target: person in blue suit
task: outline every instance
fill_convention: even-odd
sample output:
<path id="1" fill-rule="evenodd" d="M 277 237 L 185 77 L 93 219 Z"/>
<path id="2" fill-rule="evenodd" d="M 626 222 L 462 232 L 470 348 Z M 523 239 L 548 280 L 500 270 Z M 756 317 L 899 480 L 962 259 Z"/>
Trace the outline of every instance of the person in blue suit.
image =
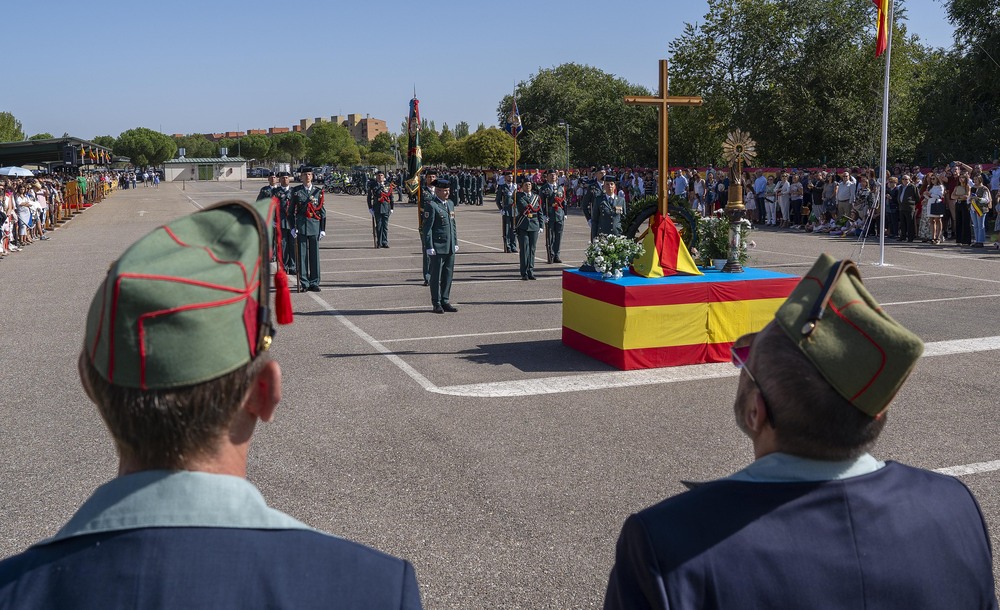
<path id="1" fill-rule="evenodd" d="M 246 480 L 249 447 L 256 426 L 271 421 L 281 397 L 281 370 L 268 352 L 274 335 L 270 304 L 270 235 L 278 204 L 271 198 L 252 204 L 232 200 L 171 222 L 137 241 L 114 263 L 91 302 L 79 364 L 81 382 L 108 427 L 119 457 L 118 476 L 100 487 L 54 536 L 0 562 L 0 608 L 173 608 L 420 609 L 421 603 L 414 568 L 409 562 L 317 530 L 267 505 L 257 488 Z M 283 298 L 276 298 L 277 321 L 289 323 L 287 283 L 275 282 Z"/>
<path id="2" fill-rule="evenodd" d="M 628 517 L 621 531 L 605 598 L 604 608 L 767 609 L 996 609 L 990 540 L 980 508 L 969 489 L 956 478 L 876 458 L 869 453 L 886 423 L 886 409 L 924 350 L 920 339 L 886 314 L 863 286 L 855 264 L 822 255 L 763 330 L 736 340 L 732 348 L 733 361 L 741 370 L 734 407 L 736 424 L 751 440 L 756 461 L 729 477 L 702 484 Z"/>

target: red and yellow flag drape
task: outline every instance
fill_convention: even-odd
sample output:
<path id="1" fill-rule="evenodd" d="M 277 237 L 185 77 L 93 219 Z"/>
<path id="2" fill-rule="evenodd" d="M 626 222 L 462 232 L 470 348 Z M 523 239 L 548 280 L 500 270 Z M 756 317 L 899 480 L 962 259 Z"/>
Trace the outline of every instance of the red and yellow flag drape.
<path id="1" fill-rule="evenodd" d="M 876 57 L 881 56 L 885 51 L 887 47 L 888 34 L 887 30 L 888 26 L 887 19 L 888 21 L 889 3 L 893 0 L 872 0 L 877 8 L 877 22 Z"/>

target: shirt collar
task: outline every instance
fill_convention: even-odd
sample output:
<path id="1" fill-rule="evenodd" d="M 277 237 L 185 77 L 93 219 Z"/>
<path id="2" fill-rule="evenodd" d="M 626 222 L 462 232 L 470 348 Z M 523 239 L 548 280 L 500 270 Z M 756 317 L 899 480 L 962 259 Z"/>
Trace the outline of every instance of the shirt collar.
<path id="1" fill-rule="evenodd" d="M 98 488 L 69 521 L 55 536 L 37 544 L 45 544 L 72 537 L 104 532 L 156 527 L 198 527 L 264 529 L 311 529 L 306 525 L 281 512 L 267 506 L 257 488 L 243 478 L 225 475 L 185 471 L 144 471 L 114 479 Z"/>
<path id="2" fill-rule="evenodd" d="M 868 474 L 884 467 L 885 463 L 866 453 L 854 459 L 839 461 L 825 461 L 809 459 L 779 452 L 775 452 L 758 459 L 748 466 L 728 477 L 727 480 L 750 482 L 796 482 L 840 480 Z"/>

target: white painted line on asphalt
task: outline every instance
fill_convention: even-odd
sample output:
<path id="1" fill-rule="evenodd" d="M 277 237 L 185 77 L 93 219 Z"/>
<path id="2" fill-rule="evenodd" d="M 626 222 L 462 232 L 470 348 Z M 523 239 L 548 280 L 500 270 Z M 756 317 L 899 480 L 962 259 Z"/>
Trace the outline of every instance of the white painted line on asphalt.
<path id="1" fill-rule="evenodd" d="M 340 287 L 333 287 L 323 290 L 338 291 L 369 290 L 387 288 L 396 288 L 416 286 L 426 290 L 422 285 L 418 279 L 414 279 L 407 283 Z M 523 281 L 517 275 L 517 270 L 516 266 L 512 266 L 512 276 L 517 277 L 510 279 L 484 280 L 462 280 L 456 277 L 453 281 L 453 285 L 459 285 L 490 284 L 510 282 L 519 282 Z M 552 277 L 536 276 L 539 281 L 562 281 L 561 275 Z M 462 267 L 456 265 L 456 272 L 460 271 Z"/>
<path id="2" fill-rule="evenodd" d="M 1000 336 L 987 337 L 953 340 L 949 340 L 925 343 L 923 357 L 952 355 L 957 354 L 1000 350 Z"/>
<path id="3" fill-rule="evenodd" d="M 399 268 L 381 269 L 369 268 L 365 269 L 345 270 L 338 269 L 333 271 L 328 271 L 324 273 L 335 275 L 342 274 L 363 273 L 367 274 L 384 273 L 411 273 L 419 276 L 422 272 L 422 268 L 415 268 Z M 478 264 L 471 263 L 467 264 L 456 265 L 456 270 L 467 271 L 486 271 L 499 269 L 508 270 L 506 267 L 500 267 L 496 264 L 486 263 Z M 366 260 L 373 261 L 378 259 L 367 259 Z"/>
<path id="4" fill-rule="evenodd" d="M 960 476 L 993 471 L 1000 470 L 1000 460 L 976 463 L 936 469 L 933 471 L 939 473 L 957 477 Z"/>
<path id="5" fill-rule="evenodd" d="M 503 251 L 502 246 L 500 248 L 477 243 L 462 239 L 458 239 L 458 243 L 471 245 L 495 251 Z M 413 232 L 418 232 L 418 229 L 411 227 L 390 222 L 389 226 Z M 340 211 L 336 211 L 333 213 L 357 220 L 364 220 L 363 217 Z"/>
<path id="6" fill-rule="evenodd" d="M 188 195 L 187 194 L 186 192 L 182 192 L 182 193 L 192 204 L 193 205 L 199 209 L 204 209 L 204 206 L 203 206 L 194 199 Z"/>
<path id="7" fill-rule="evenodd" d="M 975 295 L 955 297 L 935 299 L 929 299 L 909 301 L 880 303 L 883 306 L 891 306 L 943 302 L 987 298 L 1000 298 L 1000 294 L 992 294 L 990 295 Z"/>
<path id="8" fill-rule="evenodd" d="M 618 371 L 567 376 L 515 380 L 502 382 L 486 383 L 427 388 L 429 391 L 446 395 L 495 398 L 500 397 L 516 397 L 650 385 L 736 376 L 740 371 L 728 363 L 714 363 L 701 365 L 632 371 Z"/>
<path id="9" fill-rule="evenodd" d="M 374 349 L 383 355 L 426 390 L 434 391 L 436 387 L 433 383 L 394 353 L 354 324 L 323 299 L 310 291 L 309 296 L 327 311 L 333 314 L 334 318 L 366 342 Z"/>
<path id="10" fill-rule="evenodd" d="M 615 371 L 603 373 L 565 376 L 439 387 L 424 388 L 436 393 L 461 396 L 492 397 L 524 396 L 648 385 L 734 376 L 739 372 L 730 363 L 720 363 L 635 371 Z M 1000 336 L 926 343 L 923 356 L 927 357 L 1000 350 Z"/>
<path id="11" fill-rule="evenodd" d="M 547 332 L 561 331 L 562 327 L 555 328 L 518 330 L 460 334 L 420 337 L 389 339 L 383 339 L 379 342 L 384 343 L 446 339 L 472 337 L 483 337 L 501 335 L 521 334 Z"/>

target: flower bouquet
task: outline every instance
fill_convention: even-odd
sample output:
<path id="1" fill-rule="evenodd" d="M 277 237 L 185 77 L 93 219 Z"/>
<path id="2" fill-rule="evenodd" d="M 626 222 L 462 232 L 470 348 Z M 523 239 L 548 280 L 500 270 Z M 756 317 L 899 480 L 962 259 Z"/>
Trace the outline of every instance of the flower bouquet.
<path id="1" fill-rule="evenodd" d="M 590 265 L 605 278 L 617 279 L 623 277 L 623 271 L 629 267 L 634 259 L 644 253 L 643 245 L 625 236 L 603 234 L 596 237 L 586 250 L 586 262 Z"/>

